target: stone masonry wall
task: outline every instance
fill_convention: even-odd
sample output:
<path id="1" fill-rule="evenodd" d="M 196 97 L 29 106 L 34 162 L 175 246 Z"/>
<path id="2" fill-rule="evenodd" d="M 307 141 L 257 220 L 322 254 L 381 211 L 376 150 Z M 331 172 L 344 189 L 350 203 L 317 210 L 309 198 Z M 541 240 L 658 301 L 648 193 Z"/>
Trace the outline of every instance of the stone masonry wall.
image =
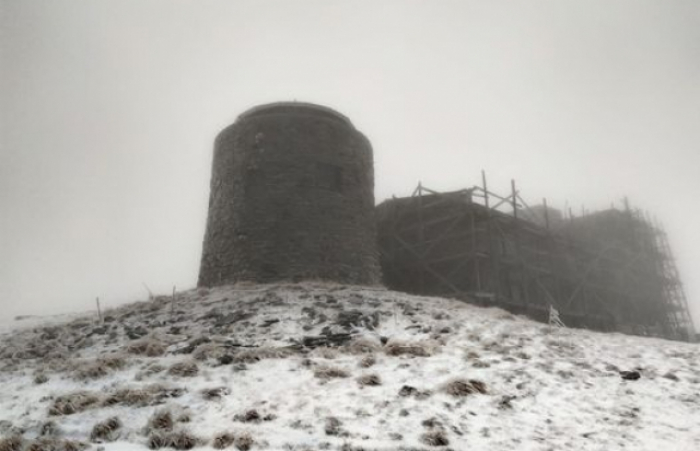
<path id="1" fill-rule="evenodd" d="M 381 276 L 377 250 L 374 205 L 373 155 L 370 143 L 345 117 L 325 107 L 299 103 L 280 103 L 257 107 L 241 115 L 235 123 L 222 131 L 215 142 L 208 221 L 199 276 L 199 286 L 214 286 L 242 281 L 265 282 L 287 280 L 322 279 L 354 284 L 373 285 L 380 283 Z"/>

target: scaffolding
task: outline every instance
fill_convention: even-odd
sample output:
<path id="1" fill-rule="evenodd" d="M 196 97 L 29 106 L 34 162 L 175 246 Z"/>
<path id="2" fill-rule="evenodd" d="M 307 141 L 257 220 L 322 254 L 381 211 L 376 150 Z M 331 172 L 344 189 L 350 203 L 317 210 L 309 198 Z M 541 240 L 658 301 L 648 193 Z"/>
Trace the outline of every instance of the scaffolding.
<path id="1" fill-rule="evenodd" d="M 564 324 L 570 326 L 686 340 L 694 338 L 694 329 L 681 282 L 663 228 L 644 214 L 628 207 L 623 210 L 612 209 L 574 217 L 570 212 L 567 218 L 547 205 L 545 198 L 540 206 L 530 208 L 511 181 L 511 193 L 503 197 L 488 189 L 486 177 L 482 172 L 482 185 L 457 191 L 441 193 L 419 185 L 410 197 L 389 199 L 378 206 L 379 242 L 385 283 L 390 288 L 416 294 L 452 297 L 483 305 L 496 306 L 543 321 L 547 320 L 551 308 L 557 309 Z"/>

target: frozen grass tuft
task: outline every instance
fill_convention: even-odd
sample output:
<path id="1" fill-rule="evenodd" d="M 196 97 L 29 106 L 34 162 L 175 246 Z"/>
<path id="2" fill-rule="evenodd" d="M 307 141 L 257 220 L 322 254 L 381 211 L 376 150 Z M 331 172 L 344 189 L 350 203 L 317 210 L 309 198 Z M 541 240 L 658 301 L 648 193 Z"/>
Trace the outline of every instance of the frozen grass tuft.
<path id="1" fill-rule="evenodd" d="M 378 352 L 381 348 L 380 343 L 371 340 L 367 338 L 359 338 L 354 340 L 348 344 L 342 347 L 341 350 L 347 353 L 352 354 L 366 354 Z"/>
<path id="2" fill-rule="evenodd" d="M 446 434 L 443 430 L 433 430 L 422 434 L 420 438 L 421 442 L 429 446 L 434 446 L 436 447 L 441 446 L 445 446 L 449 445 L 449 441 Z"/>
<path id="3" fill-rule="evenodd" d="M 199 371 L 198 365 L 194 362 L 190 361 L 184 361 L 173 364 L 169 369 L 167 373 L 175 376 L 186 377 L 193 377 L 197 375 Z"/>
<path id="4" fill-rule="evenodd" d="M 454 397 L 462 397 L 477 393 L 486 394 L 487 392 L 486 384 L 477 380 L 455 379 L 443 385 L 442 391 Z"/>
<path id="5" fill-rule="evenodd" d="M 266 359 L 276 359 L 289 357 L 294 353 L 290 348 L 274 347 L 260 347 L 258 348 L 248 349 L 238 352 L 234 357 L 234 362 L 239 363 L 254 363 Z"/>
<path id="6" fill-rule="evenodd" d="M 127 353 L 151 357 L 162 356 L 166 351 L 166 346 L 159 340 L 152 338 L 148 338 L 135 341 L 126 346 Z"/>
<path id="7" fill-rule="evenodd" d="M 24 446 L 24 438 L 20 435 L 13 435 L 8 437 L 0 439 L 0 451 L 21 451 Z"/>
<path id="8" fill-rule="evenodd" d="M 84 391 L 80 391 L 60 396 L 56 398 L 50 407 L 48 414 L 52 416 L 69 415 L 83 411 L 93 406 L 99 402 L 99 397 L 92 393 Z"/>
<path id="9" fill-rule="evenodd" d="M 41 425 L 39 433 L 40 437 L 53 437 L 60 436 L 61 432 L 57 424 L 53 421 L 47 421 Z"/>
<path id="10" fill-rule="evenodd" d="M 173 429 L 174 423 L 172 415 L 170 411 L 166 409 L 156 411 L 149 419 L 147 427 L 147 431 L 159 431 L 161 432 L 166 431 L 170 431 Z"/>
<path id="11" fill-rule="evenodd" d="M 197 445 L 200 440 L 189 431 L 181 430 L 169 434 L 168 441 L 169 446 L 177 450 L 189 450 L 193 448 Z"/>
<path id="12" fill-rule="evenodd" d="M 220 344 L 216 343 L 206 343 L 198 346 L 192 354 L 192 357 L 197 360 L 202 361 L 209 359 L 220 359 L 229 352 L 225 347 Z"/>
<path id="13" fill-rule="evenodd" d="M 363 368 L 367 368 L 371 367 L 376 364 L 376 357 L 372 354 L 370 354 L 365 356 L 359 361 L 359 366 Z"/>
<path id="14" fill-rule="evenodd" d="M 326 435 L 337 436 L 341 435 L 342 431 L 342 425 L 341 421 L 337 418 L 332 416 L 326 418 L 324 428 Z"/>
<path id="15" fill-rule="evenodd" d="M 114 371 L 122 369 L 126 366 L 126 359 L 120 355 L 103 356 L 91 362 L 81 362 L 75 370 L 75 377 L 80 380 L 85 379 L 97 379 L 105 376 Z"/>
<path id="16" fill-rule="evenodd" d="M 376 374 L 368 374 L 358 377 L 357 381 L 360 386 L 377 386 L 382 385 L 382 382 L 380 376 Z"/>
<path id="17" fill-rule="evenodd" d="M 228 432 L 224 432 L 222 433 L 216 434 L 212 440 L 212 447 L 216 449 L 223 449 L 227 448 L 233 444 L 234 444 L 235 439 L 234 435 Z"/>
<path id="18" fill-rule="evenodd" d="M 334 378 L 346 378 L 350 376 L 349 372 L 339 367 L 331 366 L 322 366 L 314 370 L 314 377 L 321 379 L 326 380 Z"/>
<path id="19" fill-rule="evenodd" d="M 68 440 L 62 440 L 54 438 L 41 438 L 31 442 L 25 447 L 25 451 L 80 451 L 90 447 L 86 444 L 78 441 Z"/>
<path id="20" fill-rule="evenodd" d="M 158 431 L 152 431 L 148 436 L 147 440 L 147 444 L 148 448 L 152 450 L 159 449 L 165 447 L 169 445 L 169 441 L 168 436 L 166 433 Z"/>
<path id="21" fill-rule="evenodd" d="M 202 397 L 206 400 L 211 400 L 220 399 L 226 395 L 230 394 L 230 390 L 227 387 L 221 386 L 219 387 L 209 388 L 201 390 Z"/>
<path id="22" fill-rule="evenodd" d="M 48 382 L 49 379 L 47 375 L 42 371 L 37 371 L 35 375 L 33 380 L 34 384 L 39 385 Z"/>
<path id="23" fill-rule="evenodd" d="M 118 417 L 111 417 L 104 421 L 94 425 L 90 435 L 90 440 L 93 442 L 107 442 L 114 441 L 117 437 L 117 431 L 122 428 L 122 424 Z"/>
<path id="24" fill-rule="evenodd" d="M 439 348 L 439 344 L 435 342 L 425 340 L 427 341 L 415 342 L 391 341 L 384 348 L 384 350 L 387 355 L 394 356 L 407 355 L 419 357 L 428 357 L 434 355 Z"/>
<path id="25" fill-rule="evenodd" d="M 236 448 L 241 451 L 249 451 L 255 442 L 251 434 L 247 432 L 243 432 L 235 437 L 234 443 Z"/>

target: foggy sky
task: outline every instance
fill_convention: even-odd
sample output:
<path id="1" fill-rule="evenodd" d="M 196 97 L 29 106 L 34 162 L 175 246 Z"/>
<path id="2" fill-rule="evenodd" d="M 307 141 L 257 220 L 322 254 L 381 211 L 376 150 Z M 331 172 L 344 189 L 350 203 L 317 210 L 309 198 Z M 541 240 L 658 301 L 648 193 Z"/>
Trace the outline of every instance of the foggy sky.
<path id="1" fill-rule="evenodd" d="M 514 177 L 524 198 L 536 203 L 545 196 L 554 207 L 602 209 L 628 196 L 633 205 L 650 211 L 666 225 L 698 327 L 700 321 L 700 214 L 695 206 L 700 184 L 700 2 L 667 0 L 531 1 L 334 1 L 0 0 L 0 317 L 92 309 L 96 295 L 108 306 L 147 297 L 143 282 L 157 293 L 194 287 L 205 225 L 213 139 L 216 133 L 252 105 L 285 99 L 321 103 L 345 113 L 374 146 L 377 202 L 393 195 L 409 195 L 418 182 L 439 191 L 476 185 L 484 168 L 494 191 L 507 192 Z"/>

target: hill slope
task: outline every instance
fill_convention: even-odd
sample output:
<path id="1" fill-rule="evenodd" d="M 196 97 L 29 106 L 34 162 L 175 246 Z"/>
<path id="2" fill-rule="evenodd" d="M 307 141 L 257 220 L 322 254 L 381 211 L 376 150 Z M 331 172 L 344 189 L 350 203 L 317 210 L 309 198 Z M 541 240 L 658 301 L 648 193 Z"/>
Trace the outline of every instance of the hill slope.
<path id="1" fill-rule="evenodd" d="M 447 299 L 419 297 L 383 290 L 309 283 L 192 290 L 177 295 L 175 302 L 165 297 L 106 311 L 104 324 L 86 316 L 62 324 L 13 330 L 1 335 L 0 356 L 0 451 L 73 450 L 91 442 L 110 450 L 135 450 L 165 446 L 275 450 L 358 449 L 618 450 L 657 450 L 666 444 L 675 450 L 700 450 L 700 349 L 697 345 L 613 334 L 553 328 L 495 309 L 484 309 Z M 623 380 L 619 371 L 637 370 L 639 380 Z"/>

